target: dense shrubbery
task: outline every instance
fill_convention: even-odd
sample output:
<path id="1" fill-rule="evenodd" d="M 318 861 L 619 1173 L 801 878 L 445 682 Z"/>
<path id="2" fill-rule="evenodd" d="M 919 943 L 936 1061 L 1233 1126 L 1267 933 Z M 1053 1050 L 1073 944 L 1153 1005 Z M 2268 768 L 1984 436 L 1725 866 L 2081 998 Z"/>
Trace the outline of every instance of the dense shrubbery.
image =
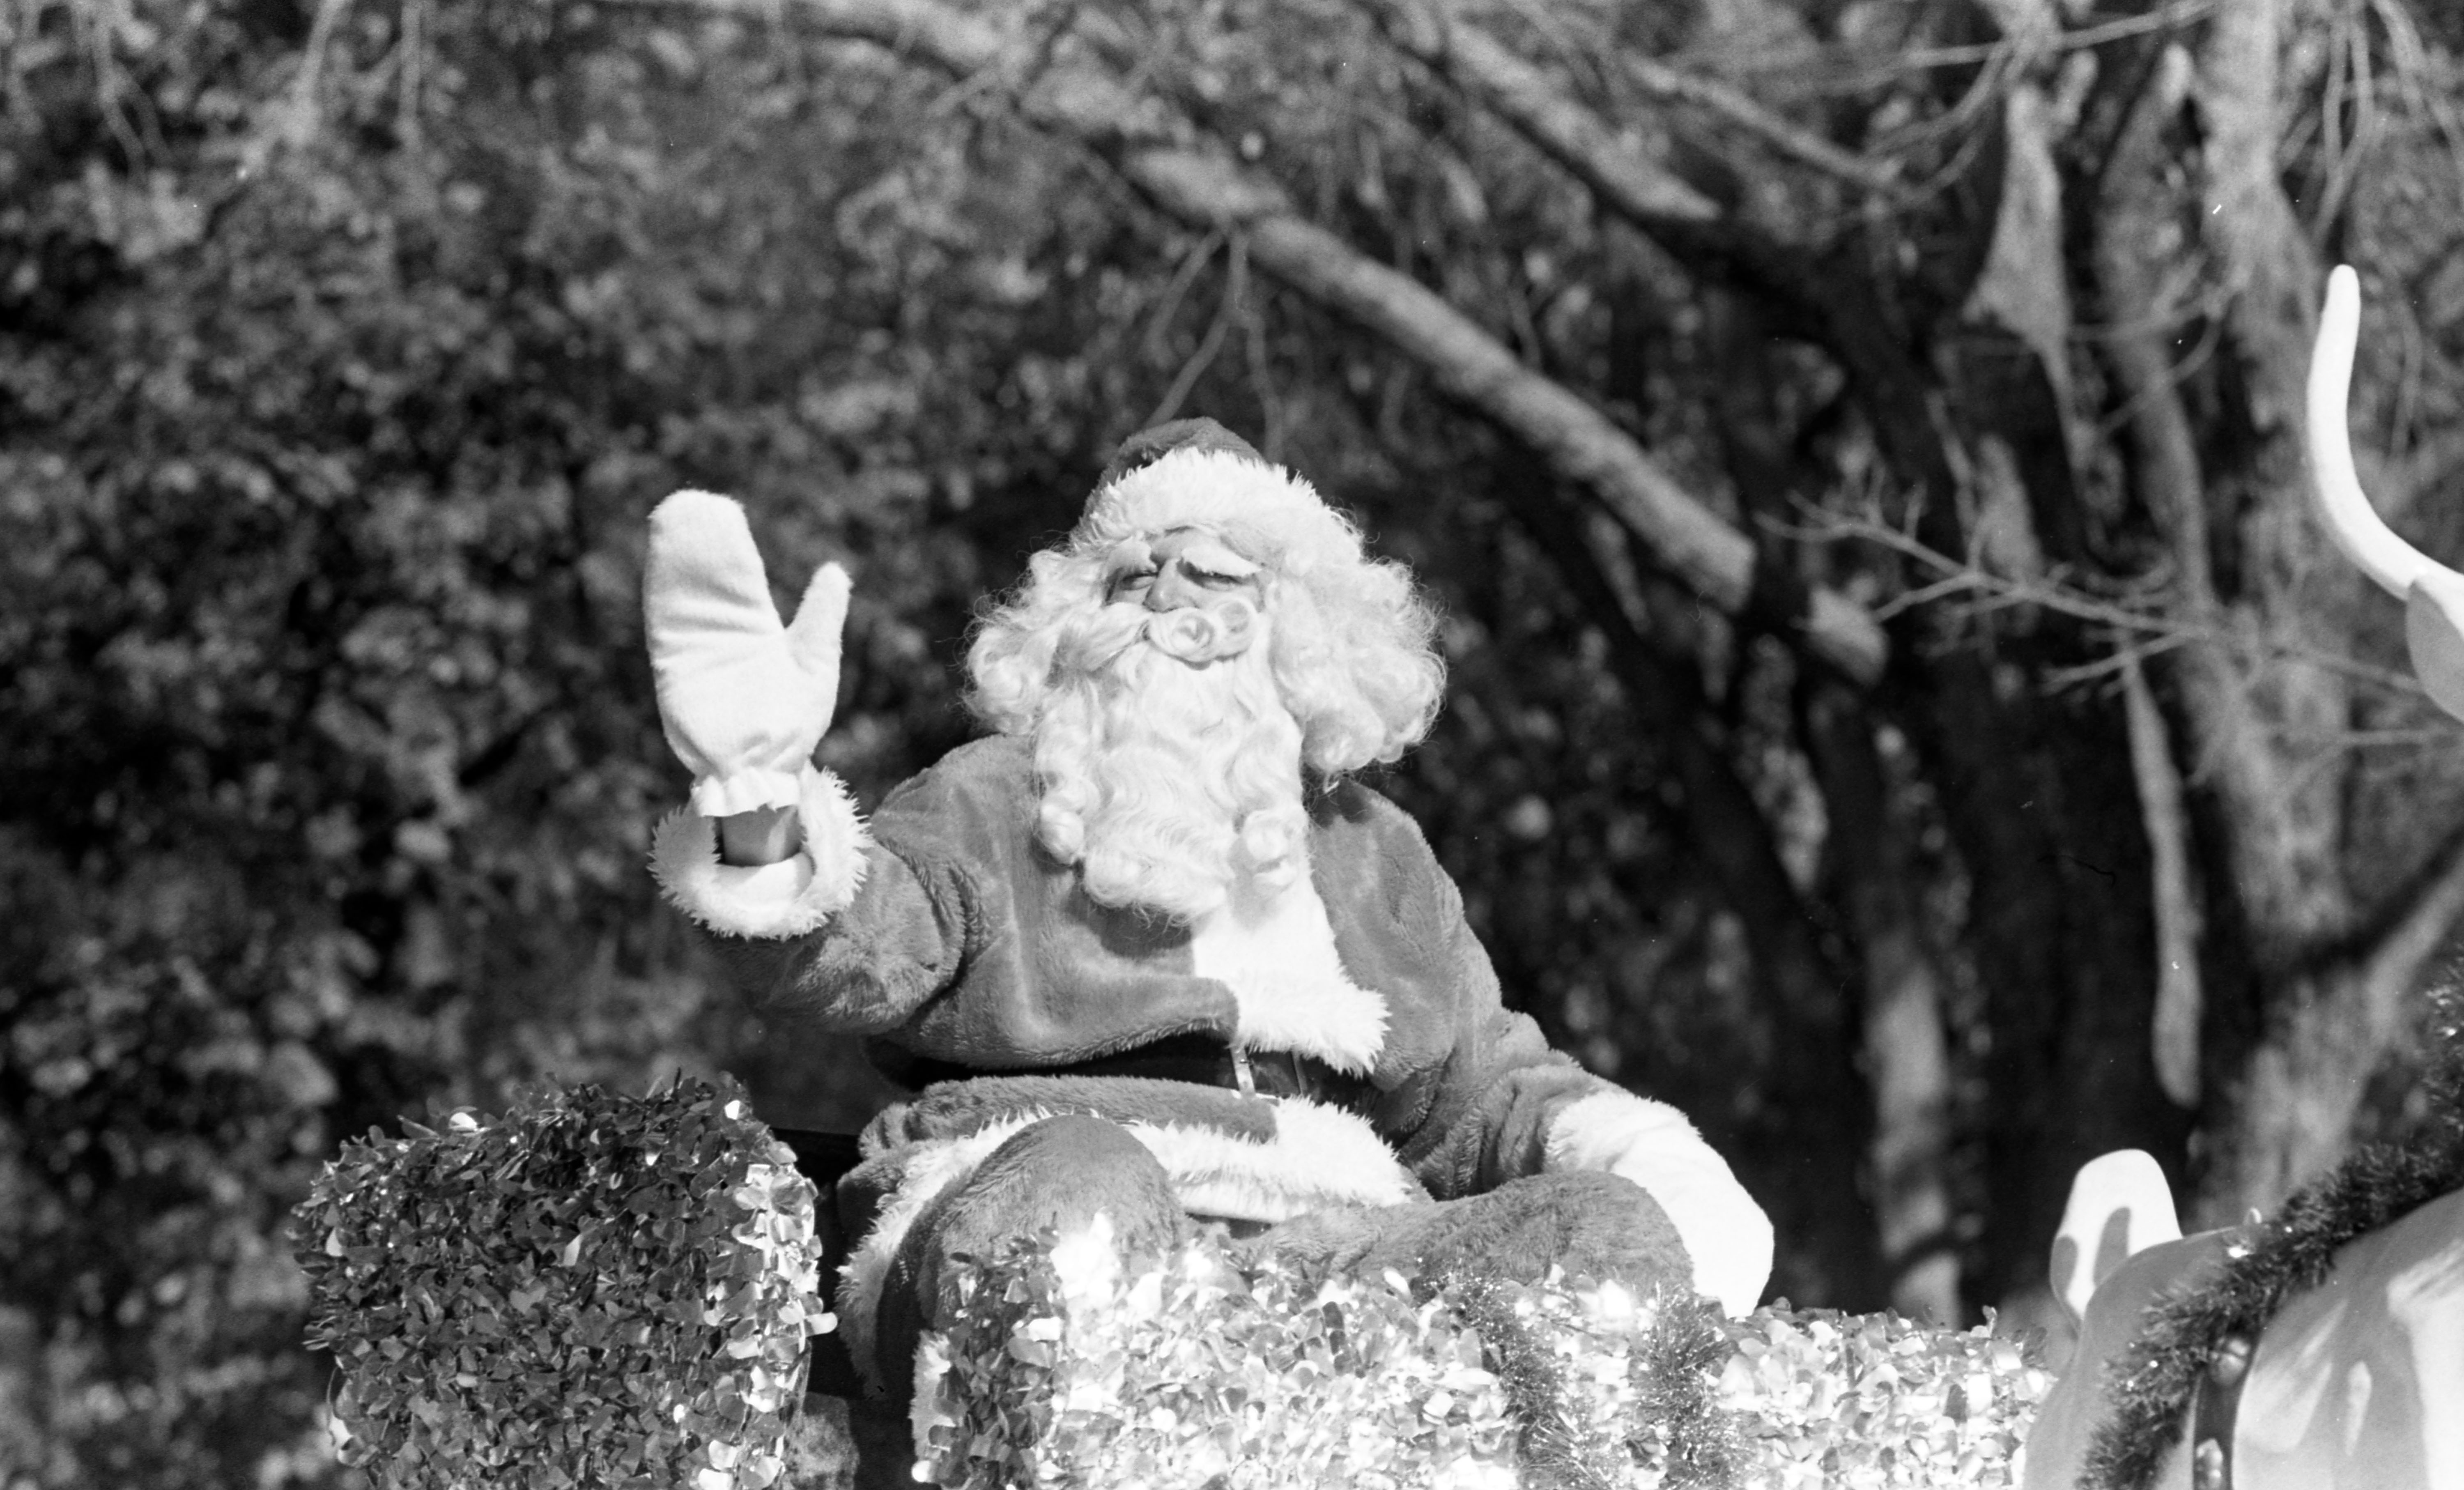
<path id="1" fill-rule="evenodd" d="M 660 1067 L 704 1069 L 743 1043 L 733 1013 L 711 1006 L 679 929 L 656 916 L 640 863 L 663 761 L 635 645 L 637 513 L 685 476 L 761 493 L 797 377 L 735 389 L 725 405 L 678 392 L 747 338 L 744 285 L 696 295 L 644 269 L 640 220 L 674 194 L 549 105 L 601 113 L 626 85 L 558 76 L 556 8 L 517 4 L 432 14 L 420 92 L 402 90 L 393 17 L 349 12 L 310 114 L 294 112 L 300 42 L 282 7 L 19 7 L 1 44 L 18 79 L 0 153 L 0 761 L 12 787 L 0 849 L 10 912 L 0 937 L 0 1222 L 11 1450 L 43 1485 L 330 1482 L 317 1420 L 328 1369 L 299 1348 L 304 1289 L 278 1244 L 279 1221 L 341 1136 L 434 1101 L 484 1102 L 540 1071 L 642 1085 Z M 824 1122 L 848 1120 L 812 1088 L 785 1093 Z M 605 276 L 618 264 L 641 273 L 636 294 Z M 906 740 L 875 728 L 894 771 Z"/>
<path id="2" fill-rule="evenodd" d="M 311 1284 L 310 1343 L 334 1353 L 343 1378 L 334 1399 L 342 1460 L 401 1490 L 604 1485 L 637 1490 L 760 1490 L 781 1481 L 786 1427 L 800 1410 L 811 1337 L 834 1326 L 820 1298 L 813 1188 L 732 1084 L 677 1083 L 640 1100 L 588 1086 L 528 1092 L 500 1118 L 460 1111 L 395 1139 L 377 1133 L 347 1145 L 294 1216 L 297 1256 Z"/>
<path id="3" fill-rule="evenodd" d="M 481 7 L 333 7 L 222 5 L 21 6 L 0 20 L 13 87 L 0 140 L 0 770 L 11 785 L 0 835 L 0 1439 L 41 1486 L 337 1483 L 319 1426 L 331 1368 L 298 1347 L 305 1296 L 279 1228 L 341 1137 L 437 1104 L 492 1106 L 539 1074 L 641 1088 L 659 1071 L 737 1069 L 778 1121 L 851 1128 L 873 1090 L 834 1052 L 752 1041 L 640 870 L 648 823 L 671 792 L 637 643 L 640 517 L 666 490 L 695 483 L 746 497 L 777 574 L 845 556 L 858 573 L 848 679 L 830 762 L 873 795 L 964 735 L 947 670 L 973 603 L 1072 515 L 1107 442 L 1136 424 L 1218 318 L 1219 247 L 1134 232 L 1081 166 L 940 102 L 939 87 L 866 53 L 791 48 L 725 21 L 679 31 L 538 0 Z M 1438 769 L 1436 800 L 1482 824 L 1545 777 L 1571 801 L 1621 792 L 1614 772 L 1561 769 L 1615 713 L 1562 636 L 1545 671 L 1574 708 L 1509 756 Z M 1274 415 L 1285 443 L 1315 441 L 1319 471 L 1373 498 L 1397 475 L 1335 401 Z M 1652 839 L 1633 821 L 1567 903 L 1595 921 Z M 1250 340 L 1191 395 L 1257 431 Z M 1490 595 L 1456 624 L 1475 651 L 1530 561 L 1481 571 Z M 1457 539 L 1401 524 L 1387 536 L 1442 584 Z M 1543 596 L 1514 603 L 1503 633 L 1548 636 L 1565 624 Z M 1345 344 L 1298 326 L 1274 339 L 1341 376 Z M 1544 939 L 1562 907 L 1518 902 L 1511 913 Z"/>

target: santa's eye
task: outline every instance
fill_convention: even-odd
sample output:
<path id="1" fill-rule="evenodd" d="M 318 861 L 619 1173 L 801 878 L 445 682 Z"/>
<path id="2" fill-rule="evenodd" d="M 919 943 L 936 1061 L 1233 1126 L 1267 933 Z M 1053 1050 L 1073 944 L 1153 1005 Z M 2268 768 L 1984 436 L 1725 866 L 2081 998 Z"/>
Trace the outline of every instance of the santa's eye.
<path id="1" fill-rule="evenodd" d="M 1256 581 L 1253 576 L 1222 573 L 1191 567 L 1185 571 L 1194 584 L 1205 591 L 1215 594 L 1230 594 L 1249 591 L 1256 588 Z"/>
<path id="2" fill-rule="evenodd" d="M 1112 578 L 1108 588 L 1108 598 L 1117 599 L 1126 594 L 1140 593 L 1151 586 L 1159 572 L 1154 566 L 1117 572 Z"/>

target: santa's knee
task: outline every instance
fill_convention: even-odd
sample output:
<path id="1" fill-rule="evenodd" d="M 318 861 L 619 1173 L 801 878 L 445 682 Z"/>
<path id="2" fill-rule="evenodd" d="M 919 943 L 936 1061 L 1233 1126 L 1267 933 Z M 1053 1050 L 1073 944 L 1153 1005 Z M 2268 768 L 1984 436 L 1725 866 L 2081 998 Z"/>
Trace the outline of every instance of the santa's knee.
<path id="1" fill-rule="evenodd" d="M 1331 1207 L 1276 1227 L 1249 1246 L 1249 1259 L 1271 1258 L 1308 1281 L 1342 1275 L 1372 1279 L 1393 1270 L 1435 1287 L 1457 1276 L 1537 1284 L 1553 1274 L 1593 1283 L 1616 1282 L 1640 1294 L 1689 1287 L 1693 1270 L 1680 1235 L 1654 1198 L 1630 1182 L 1604 1172 L 1570 1172 L 1512 1180 L 1484 1194 L 1441 1202 L 1382 1207 Z"/>
<path id="2" fill-rule="evenodd" d="M 943 1251 L 961 1250 L 979 1255 L 1010 1238 L 1051 1229 L 1066 1233 L 1081 1229 L 1099 1213 L 1109 1217 L 1117 1234 L 1128 1238 L 1144 1230 L 1171 1230 L 1180 1211 L 1163 1168 L 1142 1143 L 1122 1125 L 1093 1115 L 1068 1114 L 1034 1121 L 1000 1143 L 962 1182 L 946 1188 L 920 1217 L 910 1239 L 935 1238 Z"/>
<path id="3" fill-rule="evenodd" d="M 876 1307 L 870 1377 L 880 1396 L 903 1405 L 912 1391 L 914 1352 L 925 1332 L 947 1327 L 957 1303 L 956 1260 L 997 1260 L 1013 1242 L 1048 1234 L 1066 1241 L 1101 1234 L 1127 1264 L 1160 1257 L 1191 1230 L 1160 1164 L 1128 1129 L 1104 1118 L 1074 1114 L 1038 1120 L 1003 1140 L 963 1176 L 947 1183 L 915 1213 L 892 1249 Z"/>
<path id="4" fill-rule="evenodd" d="M 1611 1174 L 1576 1172 L 1534 1175 L 1507 1182 L 1489 1194 L 1454 1204 L 1465 1214 L 1444 1250 L 1449 1266 L 1477 1268 L 1493 1276 L 1536 1282 L 1554 1271 L 1590 1282 L 1617 1282 L 1642 1294 L 1690 1285 L 1692 1269 L 1686 1249 L 1664 1211 L 1649 1194 Z"/>

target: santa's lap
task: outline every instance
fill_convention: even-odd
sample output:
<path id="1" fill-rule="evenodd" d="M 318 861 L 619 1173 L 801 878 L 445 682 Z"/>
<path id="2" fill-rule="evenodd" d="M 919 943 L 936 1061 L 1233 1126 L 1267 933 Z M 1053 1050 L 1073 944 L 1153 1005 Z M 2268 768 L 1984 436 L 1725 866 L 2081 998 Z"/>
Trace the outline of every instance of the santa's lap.
<path id="1" fill-rule="evenodd" d="M 1623 1285 L 1639 1297 L 1686 1286 L 1691 1263 L 1661 1208 L 1639 1186 L 1605 1172 L 1564 1172 L 1516 1179 L 1480 1195 L 1388 1205 L 1332 1204 L 1274 1224 L 1188 1213 L 1163 1165 L 1127 1127 L 1093 1114 L 1071 1113 L 1039 1119 L 1008 1134 L 963 1178 L 946 1186 L 907 1223 L 873 1307 L 872 1391 L 885 1406 L 903 1407 L 913 1393 L 916 1346 L 926 1333 L 950 1328 L 964 1303 L 955 1283 L 1021 1238 L 1083 1236 L 1099 1227 L 1126 1271 L 1155 1264 L 1204 1228 L 1222 1238 L 1227 1258 L 1244 1269 L 1278 1266 L 1311 1284 L 1342 1277 L 1376 1279 L 1392 1274 L 1431 1282 L 1460 1276 L 1534 1284 L 1552 1274 Z"/>

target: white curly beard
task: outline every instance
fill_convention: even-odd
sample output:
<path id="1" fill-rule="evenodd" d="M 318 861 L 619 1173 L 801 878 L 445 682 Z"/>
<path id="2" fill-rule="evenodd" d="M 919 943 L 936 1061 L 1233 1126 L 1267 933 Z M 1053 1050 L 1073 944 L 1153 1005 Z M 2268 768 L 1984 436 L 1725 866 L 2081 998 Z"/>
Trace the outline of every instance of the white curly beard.
<path id="1" fill-rule="evenodd" d="M 1145 611 L 1115 604 L 1089 618 L 1059 651 L 1060 676 L 1031 735 L 1042 790 L 1038 840 L 1062 862 L 1079 865 L 1087 894 L 1103 905 L 1151 910 L 1189 923 L 1225 905 L 1236 886 L 1281 887 L 1302 873 L 1305 816 L 1301 803 L 1301 728 L 1278 695 L 1261 616 L 1257 634 L 1240 654 L 1196 667 L 1177 659 L 1144 639 Z"/>

